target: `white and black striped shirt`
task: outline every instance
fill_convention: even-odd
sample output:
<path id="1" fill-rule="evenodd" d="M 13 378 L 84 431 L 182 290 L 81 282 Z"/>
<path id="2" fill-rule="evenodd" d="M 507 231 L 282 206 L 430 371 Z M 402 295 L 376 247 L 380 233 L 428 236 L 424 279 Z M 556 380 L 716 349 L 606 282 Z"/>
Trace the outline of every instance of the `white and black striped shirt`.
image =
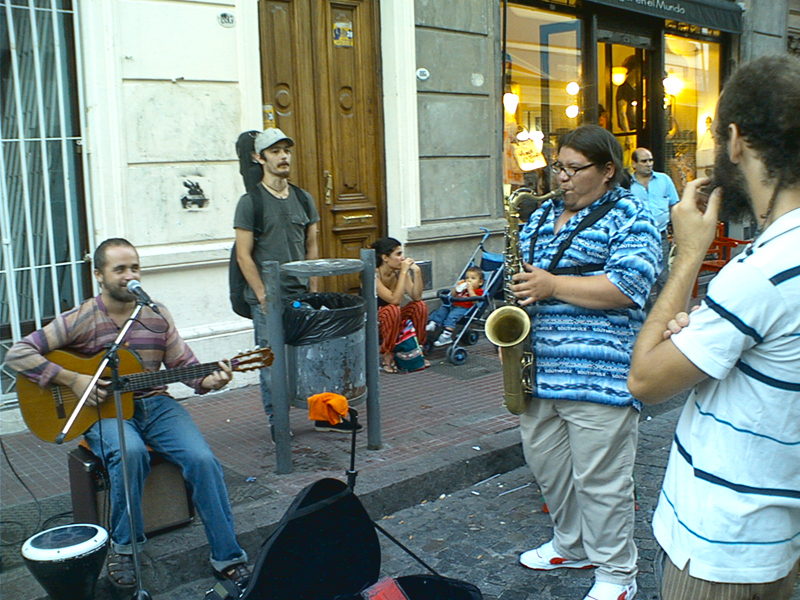
<path id="1" fill-rule="evenodd" d="M 691 315 L 691 325 L 672 338 L 678 348 L 691 362 L 711 377 L 693 390 L 679 420 L 653 525 L 656 538 L 679 569 L 690 561 L 690 575 L 709 581 L 740 583 L 770 582 L 786 576 L 800 556 L 800 208 L 782 216 L 712 280 L 703 307 Z"/>

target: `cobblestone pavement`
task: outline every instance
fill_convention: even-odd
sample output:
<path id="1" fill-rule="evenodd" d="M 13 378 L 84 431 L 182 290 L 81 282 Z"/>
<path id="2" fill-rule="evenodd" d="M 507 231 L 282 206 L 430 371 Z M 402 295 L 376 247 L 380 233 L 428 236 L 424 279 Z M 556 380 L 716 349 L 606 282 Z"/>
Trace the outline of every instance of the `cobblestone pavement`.
<path id="1" fill-rule="evenodd" d="M 486 600 L 581 600 L 593 583 L 593 571 L 563 569 L 546 572 L 531 571 L 517 564 L 519 554 L 550 539 L 552 532 L 550 517 L 542 511 L 542 496 L 527 467 L 521 468 L 484 480 L 460 491 L 435 497 L 384 518 L 379 524 L 441 574 L 471 582 L 480 588 Z M 656 548 L 650 524 L 668 455 L 669 445 L 680 410 L 680 404 L 666 412 L 652 416 L 643 412 L 635 474 L 638 500 L 635 534 L 639 554 L 638 599 L 656 600 L 658 596 L 652 566 Z M 382 576 L 394 576 L 425 572 L 424 568 L 380 533 L 382 550 Z M 188 585 L 160 596 L 155 600 L 199 600 L 214 581 L 209 579 Z M 791 599 L 800 600 L 800 586 Z"/>

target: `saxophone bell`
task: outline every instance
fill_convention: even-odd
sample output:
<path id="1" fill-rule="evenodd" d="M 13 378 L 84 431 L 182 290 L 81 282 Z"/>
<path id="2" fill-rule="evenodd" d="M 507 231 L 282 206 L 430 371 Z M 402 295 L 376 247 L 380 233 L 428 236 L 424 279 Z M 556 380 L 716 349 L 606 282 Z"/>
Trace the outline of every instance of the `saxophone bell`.
<path id="1" fill-rule="evenodd" d="M 504 389 L 503 405 L 513 414 L 518 415 L 524 413 L 529 402 L 532 388 L 531 371 L 533 364 L 529 338 L 531 325 L 529 315 L 521 308 L 512 304 L 495 309 L 487 318 L 484 331 L 488 340 L 501 348 Z"/>

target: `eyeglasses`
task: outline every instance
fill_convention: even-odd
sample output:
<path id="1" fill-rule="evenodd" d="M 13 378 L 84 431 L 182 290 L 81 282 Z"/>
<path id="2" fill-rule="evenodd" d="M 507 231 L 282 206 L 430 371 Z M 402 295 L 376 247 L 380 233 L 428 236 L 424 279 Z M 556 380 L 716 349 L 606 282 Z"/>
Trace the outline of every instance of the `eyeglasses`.
<path id="1" fill-rule="evenodd" d="M 595 165 L 595 163 L 591 163 L 578 167 L 571 168 L 565 167 L 559 163 L 554 163 L 551 165 L 551 169 L 554 174 L 558 175 L 563 172 L 568 178 L 572 178 L 580 171 Z"/>

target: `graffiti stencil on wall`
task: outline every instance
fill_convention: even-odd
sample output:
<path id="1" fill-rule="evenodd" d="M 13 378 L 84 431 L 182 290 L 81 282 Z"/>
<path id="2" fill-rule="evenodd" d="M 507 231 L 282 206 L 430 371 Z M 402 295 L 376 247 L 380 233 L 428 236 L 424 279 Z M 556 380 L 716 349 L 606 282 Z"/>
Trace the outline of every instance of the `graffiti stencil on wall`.
<path id="1" fill-rule="evenodd" d="M 183 186 L 187 188 L 188 192 L 181 197 L 181 204 L 184 209 L 189 209 L 193 207 L 199 208 L 203 208 L 208 205 L 209 201 L 199 183 L 199 182 L 188 180 L 183 180 Z"/>

